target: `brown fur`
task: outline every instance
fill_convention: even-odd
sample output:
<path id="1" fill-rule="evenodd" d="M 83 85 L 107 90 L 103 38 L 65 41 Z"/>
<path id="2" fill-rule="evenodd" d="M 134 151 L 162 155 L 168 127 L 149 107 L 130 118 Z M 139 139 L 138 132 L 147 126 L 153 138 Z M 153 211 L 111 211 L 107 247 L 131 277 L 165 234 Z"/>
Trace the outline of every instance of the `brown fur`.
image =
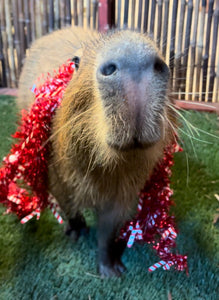
<path id="1" fill-rule="evenodd" d="M 53 32 L 53 33 L 36 40 L 31 47 L 27 55 L 22 71 L 19 81 L 18 100 L 18 105 L 20 109 L 28 107 L 34 100 L 34 95 L 31 91 L 33 84 L 38 85 L 43 82 L 42 73 L 47 77 L 47 73 L 53 74 L 54 70 L 56 70 L 65 62 L 81 51 L 82 44 L 86 41 L 88 37 L 93 37 L 98 36 L 96 32 L 85 31 L 80 27 L 75 27 L 73 31 L 72 28 L 67 28 Z"/>
<path id="2" fill-rule="evenodd" d="M 126 53 L 130 53 L 130 63 L 135 62 L 130 44 L 136 45 L 136 52 L 139 57 L 148 53 L 148 55 L 160 55 L 158 51 L 148 38 L 138 33 L 120 32 L 105 36 L 75 28 L 59 31 L 36 42 L 31 51 L 23 71 L 20 82 L 19 102 L 20 108 L 31 102 L 33 97 L 27 91 L 32 85 L 34 81 L 41 73 L 50 72 L 59 65 L 75 55 L 75 51 L 81 51 L 81 61 L 79 69 L 69 84 L 63 98 L 62 103 L 53 120 L 52 137 L 52 153 L 49 172 L 50 191 L 56 198 L 68 219 L 73 219 L 77 212 L 86 207 L 95 207 L 99 213 L 100 223 L 100 227 L 107 221 L 113 220 L 112 230 L 120 226 L 130 215 L 132 208 L 136 205 L 137 195 L 150 175 L 154 167 L 162 156 L 164 147 L 168 144 L 173 137 L 172 130 L 167 119 L 171 119 L 168 108 L 168 100 L 163 104 L 164 108 L 161 112 L 161 128 L 161 138 L 149 147 L 128 149 L 123 151 L 107 144 L 106 136 L 117 143 L 128 143 L 132 136 L 133 109 L 128 106 L 128 97 L 132 97 L 132 90 L 129 84 L 124 88 L 127 92 L 126 104 L 120 103 L 113 108 L 116 112 L 112 112 L 112 106 L 103 106 L 102 96 L 96 78 L 97 71 L 102 59 L 117 55 L 118 44 L 122 41 L 121 48 L 126 47 Z M 161 109 L 159 105 L 155 107 L 154 101 L 157 96 L 155 92 L 157 81 L 163 81 L 157 77 L 152 78 L 152 88 L 148 90 L 150 94 L 148 105 L 151 110 Z M 135 82 L 127 76 L 125 83 Z M 146 120 L 142 119 L 142 128 L 144 128 Z M 123 125 L 125 129 L 126 135 L 120 129 Z M 102 270 L 103 275 L 111 275 L 106 272 Z M 100 250 L 103 242 L 98 243 Z"/>

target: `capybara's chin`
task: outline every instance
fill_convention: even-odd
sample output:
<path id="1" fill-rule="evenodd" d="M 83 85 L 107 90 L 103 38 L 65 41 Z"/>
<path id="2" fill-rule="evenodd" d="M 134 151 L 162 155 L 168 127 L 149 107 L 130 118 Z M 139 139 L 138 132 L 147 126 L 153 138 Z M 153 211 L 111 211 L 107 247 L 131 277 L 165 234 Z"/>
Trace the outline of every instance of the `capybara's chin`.
<path id="1" fill-rule="evenodd" d="M 120 133 L 120 137 L 117 136 L 117 137 L 110 135 L 107 136 L 106 141 L 107 145 L 112 148 L 118 151 L 132 151 L 136 149 L 137 150 L 141 149 L 144 150 L 151 148 L 151 147 L 156 145 L 162 138 L 162 130 L 160 124 L 158 124 L 156 128 L 151 132 L 145 132 L 144 135 L 139 134 L 139 136 L 136 132 L 133 136 L 127 138 L 127 136 L 122 132 Z"/>
<path id="2" fill-rule="evenodd" d="M 144 150 L 148 149 L 154 145 L 156 143 L 143 143 L 139 142 L 136 140 L 132 141 L 134 142 L 128 144 L 122 145 L 114 143 L 110 143 L 108 142 L 109 147 L 118 151 L 125 152 L 137 150 Z"/>
<path id="3" fill-rule="evenodd" d="M 136 204 L 137 194 L 149 177 L 153 169 L 162 157 L 164 148 L 170 143 L 174 136 L 175 117 L 170 113 L 169 108 L 171 102 L 168 96 L 169 70 L 154 43 L 144 34 L 128 31 L 111 32 L 107 34 L 102 34 L 77 28 L 68 28 L 53 33 L 39 40 L 34 43 L 26 60 L 20 80 L 19 89 L 19 105 L 22 109 L 33 101 L 33 97 L 29 90 L 41 73 L 51 72 L 68 59 L 73 58 L 77 69 L 64 94 L 61 105 L 57 110 L 52 122 L 51 143 L 52 141 L 49 165 L 49 190 L 55 197 L 66 216 L 69 224 L 66 233 L 78 236 L 86 224 L 81 212 L 82 208 L 91 207 L 96 209 L 98 216 L 98 244 L 99 270 L 102 276 L 119 276 L 125 269 L 121 261 L 121 256 L 124 249 L 124 243 L 116 242 L 115 238 L 124 222 L 130 217 L 131 210 Z"/>

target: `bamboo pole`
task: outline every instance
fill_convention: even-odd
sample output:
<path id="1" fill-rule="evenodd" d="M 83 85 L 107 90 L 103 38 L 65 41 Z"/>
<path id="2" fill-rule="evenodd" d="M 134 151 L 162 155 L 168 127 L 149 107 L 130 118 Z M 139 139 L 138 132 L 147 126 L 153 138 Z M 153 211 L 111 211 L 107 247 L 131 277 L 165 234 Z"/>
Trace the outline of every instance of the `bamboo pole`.
<path id="1" fill-rule="evenodd" d="M 128 26 L 129 9 L 129 0 L 125 0 L 124 15 L 123 27 L 125 30 Z"/>
<path id="2" fill-rule="evenodd" d="M 216 75 L 216 91 L 215 98 L 215 102 L 218 102 L 219 104 L 219 62 L 218 60 Z M 219 46 L 218 48 L 217 55 L 219 59 Z"/>
<path id="3" fill-rule="evenodd" d="M 132 0 L 132 4 L 130 5 L 132 5 L 131 14 L 131 29 L 134 30 L 135 28 L 135 14 L 136 0 Z"/>
<path id="4" fill-rule="evenodd" d="M 187 73 L 188 57 L 190 41 L 191 29 L 192 22 L 193 8 L 193 0 L 189 0 L 188 5 L 187 11 L 186 30 L 185 35 L 184 50 L 182 67 L 181 74 L 182 78 L 181 79 L 181 99 L 185 98 L 186 83 Z"/>
<path id="5" fill-rule="evenodd" d="M 93 29 L 97 29 L 97 19 L 98 5 L 98 1 L 96 0 L 92 0 L 93 4 Z"/>
<path id="6" fill-rule="evenodd" d="M 108 5 L 107 3 L 108 8 L 107 15 L 107 19 L 108 25 L 110 29 L 115 28 L 116 24 L 116 5 L 115 0 L 108 0 Z"/>
<path id="7" fill-rule="evenodd" d="M 156 40 L 158 48 L 160 48 L 161 35 L 162 23 L 162 12 L 163 4 L 163 0 L 158 0 L 158 10 L 157 25 L 157 35 Z"/>
<path id="8" fill-rule="evenodd" d="M 83 0 L 79 0 L 79 26 L 83 27 L 83 15 L 84 1 Z"/>
<path id="9" fill-rule="evenodd" d="M 86 0 L 86 5 L 87 7 L 86 12 L 87 24 L 88 29 L 89 28 L 91 24 L 90 25 L 91 13 L 91 0 Z"/>
<path id="10" fill-rule="evenodd" d="M 213 33 L 211 53 L 210 72 L 209 80 L 208 99 L 209 102 L 212 102 L 213 97 L 214 83 L 216 75 L 215 69 L 216 55 L 217 44 L 218 34 L 219 13 L 219 1 L 217 1 L 216 4 L 216 6 L 213 17 Z"/>
<path id="11" fill-rule="evenodd" d="M 164 57 L 166 57 L 167 40 L 168 28 L 169 11 L 169 0 L 165 0 L 164 3 L 164 14 L 163 29 L 163 33 L 162 48 L 162 52 Z"/>
<path id="12" fill-rule="evenodd" d="M 2 72 L 1 77 L 1 85 L 2 87 L 6 87 L 7 85 L 6 67 L 6 66 L 4 54 L 3 40 L 2 35 L 2 25 L 0 21 L 0 53 L 1 69 Z M 0 5 L 0 9 L 3 9 L 2 4 L 2 0 L 1 0 Z M 1 14 L 0 17 L 1 19 Z"/>
<path id="13" fill-rule="evenodd" d="M 202 77 L 202 101 L 205 101 L 206 99 L 206 95 L 207 87 L 206 89 L 207 81 L 207 75 L 208 69 L 209 55 L 210 37 L 212 20 L 213 12 L 214 0 L 210 0 L 208 4 L 208 15 L 206 32 L 205 51 L 205 53 L 203 57 L 203 63 L 202 72 L 203 70 Z"/>
<path id="14" fill-rule="evenodd" d="M 196 79 L 195 90 L 196 92 L 195 97 L 195 101 L 200 101 L 200 82 L 202 63 L 202 57 L 204 44 L 203 39 L 204 41 L 204 30 L 205 22 L 206 4 L 206 0 L 202 0 L 202 5 L 200 19 L 200 23 L 198 35 L 197 48 L 197 55 L 196 74 Z"/>
<path id="15" fill-rule="evenodd" d="M 77 0 L 74 0 L 73 4 L 74 12 L 74 25 L 76 25 L 77 27 L 78 23 L 78 19 L 77 4 Z"/>
<path id="16" fill-rule="evenodd" d="M 143 5 L 142 0 L 139 0 L 138 15 L 138 30 L 141 31 L 142 17 L 142 7 Z"/>
<path id="17" fill-rule="evenodd" d="M 180 88 L 182 72 L 181 73 L 182 65 L 181 67 L 182 50 L 183 32 L 184 19 L 185 13 L 185 0 L 181 0 L 180 13 L 179 18 L 179 24 L 178 37 L 176 53 L 175 62 L 175 91 L 178 92 Z"/>
<path id="18" fill-rule="evenodd" d="M 17 1 L 18 0 L 12 0 L 12 11 L 13 15 L 14 31 L 14 43 L 16 51 L 17 61 L 17 75 L 16 73 L 17 79 L 21 71 L 22 63 L 21 51 L 20 46 L 19 30 L 18 17 L 17 10 L 18 12 Z"/>
<path id="19" fill-rule="evenodd" d="M 48 14 L 47 10 L 48 6 L 47 0 L 43 0 L 43 8 L 42 12 L 43 16 L 42 28 L 42 32 L 44 36 L 48 31 Z M 27 1 L 29 0 L 24 0 Z"/>
<path id="20" fill-rule="evenodd" d="M 30 0 L 30 11 L 31 27 L 31 41 L 33 42 L 35 40 L 36 36 L 36 31 L 35 16 L 35 0 Z"/>
<path id="21" fill-rule="evenodd" d="M 209 0 L 206 32 L 204 35 L 206 8 L 206 1 L 202 0 L 202 7 L 200 11 L 200 0 L 195 0 L 194 19 L 192 25 L 193 7 L 193 0 L 188 0 L 185 31 L 185 36 L 183 33 L 184 24 L 185 0 L 181 0 L 180 13 L 178 17 L 176 5 L 179 1 L 173 0 L 173 16 L 171 32 L 170 51 L 170 67 L 176 78 L 175 85 L 176 91 L 180 90 L 183 96 L 185 93 L 187 81 L 189 85 L 189 98 L 193 99 L 192 95 L 194 90 L 201 95 L 201 101 L 207 100 L 210 101 L 217 99 L 219 86 L 218 71 L 219 66 L 216 66 L 218 41 L 219 1 Z M 39 22 L 44 35 L 47 31 L 49 26 L 49 31 L 59 27 L 59 14 L 60 8 L 56 10 L 61 0 L 4 0 L 0 0 L 0 67 L 1 73 L 0 77 L 1 85 L 13 86 L 17 84 L 17 79 L 21 69 L 22 61 L 26 49 L 25 40 L 29 48 L 31 41 L 35 39 L 35 24 L 37 24 L 37 34 L 39 31 Z M 154 27 L 156 22 L 156 35 L 157 45 L 160 46 L 162 36 L 162 52 L 166 57 L 167 45 L 168 22 L 170 5 L 170 0 L 157 0 L 157 17 L 155 21 L 156 1 L 152 0 L 150 7 L 150 20 L 148 21 L 149 0 L 139 1 L 138 12 L 138 20 L 135 19 L 136 0 L 132 0 L 129 5 L 129 0 L 125 0 L 124 26 L 128 28 L 128 19 L 130 13 L 131 23 L 131 28 L 135 29 L 135 20 L 139 31 L 142 27 L 145 33 L 148 29 L 148 24 L 150 28 L 150 35 L 154 35 Z M 71 3 L 77 3 L 77 0 L 62 0 L 65 4 L 62 14 L 62 25 L 71 22 L 70 18 Z M 86 0 L 87 6 L 86 16 L 88 28 L 91 21 L 91 4 L 91 0 Z M 121 0 L 117 0 L 117 7 L 118 11 L 117 18 L 117 25 L 121 28 Z M 93 11 L 93 27 L 96 28 L 97 9 L 97 1 L 94 0 Z M 83 25 L 83 0 L 80 0 L 80 18 L 79 23 Z M 191 70 L 188 69 L 188 55 L 190 45 L 191 47 Z M 77 6 L 74 10 L 74 21 L 77 16 Z M 176 33 L 176 21 L 179 17 L 179 26 Z M 171 60 L 175 55 L 175 67 Z M 216 2 L 216 7 L 213 18 L 213 9 Z M 11 12 L 13 16 L 13 27 L 11 21 Z M 6 18 L 6 9 L 9 9 L 9 13 Z M 132 11 L 129 13 L 129 6 L 132 7 Z M 210 40 L 212 26 L 213 31 L 211 40 Z M 191 29 L 192 33 L 191 45 L 190 41 Z M 142 16 L 142 8 L 144 8 L 144 12 Z M 9 34 L 9 26 L 12 30 Z M 7 21 L 7 31 L 5 27 Z M 202 94 L 200 91 L 200 86 L 202 89 Z M 194 95 L 196 100 L 198 95 Z M 209 95 L 208 100 L 205 95 Z M 184 44 L 184 50 L 181 49 Z M 14 59 L 14 68 L 12 65 Z M 204 48 L 204 56 L 202 56 Z M 50 13 L 47 12 L 48 8 Z"/>
<path id="22" fill-rule="evenodd" d="M 145 0 L 144 3 L 144 13 L 143 28 L 143 32 L 146 33 L 148 29 L 148 22 L 149 6 L 149 0 Z"/>
<path id="23" fill-rule="evenodd" d="M 66 24 L 71 25 L 72 21 L 71 10 L 71 0 L 66 0 Z"/>
<path id="24" fill-rule="evenodd" d="M 61 28 L 64 28 L 65 26 L 65 0 L 60 0 L 60 24 Z"/>
<path id="25" fill-rule="evenodd" d="M 172 20 L 171 35 L 170 48 L 170 52 L 169 65 L 171 73 L 171 86 L 173 85 L 173 81 L 174 67 L 175 49 L 175 42 L 176 32 L 177 18 L 178 0 L 174 0 L 173 4 L 172 15 Z"/>
<path id="26" fill-rule="evenodd" d="M 194 18 L 193 31 L 193 35 L 191 43 L 191 63 L 189 81 L 189 100 L 192 100 L 193 90 L 194 72 L 195 63 L 196 59 L 196 48 L 197 30 L 198 24 L 199 10 L 199 6 L 200 0 L 196 0 L 195 5 Z"/>
<path id="27" fill-rule="evenodd" d="M 121 0 L 118 0 L 117 3 L 117 14 L 118 12 L 117 21 L 117 28 L 120 29 L 121 27 Z M 134 1 L 136 0 L 132 0 Z"/>
<path id="28" fill-rule="evenodd" d="M 155 19 L 156 3 L 156 1 L 152 1 L 151 4 L 151 13 L 150 24 L 150 28 L 149 35 L 153 40 L 154 36 L 154 27 L 155 21 L 154 23 Z"/>
<path id="29" fill-rule="evenodd" d="M 54 28 L 56 30 L 60 28 L 60 13 L 59 0 L 50 0 L 50 9 L 49 18 L 51 19 L 50 21 L 51 23 L 49 31 L 53 31 Z"/>
<path id="30" fill-rule="evenodd" d="M 29 2 L 28 0 L 24 0 L 24 16 L 25 20 L 24 20 L 26 28 L 26 44 L 27 48 L 29 48 L 31 43 L 31 30 L 30 17 L 29 6 Z"/>
<path id="31" fill-rule="evenodd" d="M 0 13 L 1 31 L 2 33 L 3 49 L 5 60 L 5 71 L 7 83 L 7 86 L 11 86 L 11 82 L 10 69 L 9 65 L 8 50 L 8 43 L 6 29 L 5 12 L 4 14 L 5 8 L 5 1 L 7 0 L 1 0 Z"/>
<path id="32" fill-rule="evenodd" d="M 5 12 L 6 28 L 8 43 L 10 59 L 10 64 L 9 62 L 11 77 L 11 87 L 15 87 L 17 86 L 17 82 L 15 72 L 15 68 L 14 49 L 13 44 L 12 27 L 10 14 L 11 10 L 10 3 L 9 1 L 5 1 Z"/>
<path id="33" fill-rule="evenodd" d="M 39 38 L 42 36 L 42 27 L 41 12 L 41 2 L 40 0 L 36 0 L 35 5 L 36 22 L 36 37 Z"/>
<path id="34" fill-rule="evenodd" d="M 18 14 L 19 30 L 20 43 L 21 53 L 21 60 L 22 62 L 25 56 L 26 45 L 25 44 L 25 39 L 24 22 L 23 9 L 22 0 L 17 0 L 18 2 Z"/>
<path id="35" fill-rule="evenodd" d="M 3 50 L 3 44 L 2 40 L 1 27 L 0 30 L 0 53 L 1 69 L 1 80 L 0 85 L 1 87 L 5 87 L 7 86 L 6 71 L 5 66 L 6 68 L 5 64 L 5 60 Z"/>

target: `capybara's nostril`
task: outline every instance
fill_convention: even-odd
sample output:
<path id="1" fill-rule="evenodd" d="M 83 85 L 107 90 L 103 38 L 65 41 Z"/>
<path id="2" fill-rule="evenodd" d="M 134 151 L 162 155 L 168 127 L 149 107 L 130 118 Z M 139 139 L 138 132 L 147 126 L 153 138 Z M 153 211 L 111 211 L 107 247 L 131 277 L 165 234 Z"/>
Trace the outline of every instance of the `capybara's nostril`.
<path id="1" fill-rule="evenodd" d="M 100 71 L 103 76 L 110 76 L 114 73 L 116 72 L 117 68 L 116 64 L 114 63 L 107 63 L 105 64 L 100 67 Z"/>
<path id="2" fill-rule="evenodd" d="M 154 61 L 154 70 L 159 73 L 167 73 L 169 72 L 169 68 L 168 67 L 163 60 L 158 57 L 156 57 Z"/>

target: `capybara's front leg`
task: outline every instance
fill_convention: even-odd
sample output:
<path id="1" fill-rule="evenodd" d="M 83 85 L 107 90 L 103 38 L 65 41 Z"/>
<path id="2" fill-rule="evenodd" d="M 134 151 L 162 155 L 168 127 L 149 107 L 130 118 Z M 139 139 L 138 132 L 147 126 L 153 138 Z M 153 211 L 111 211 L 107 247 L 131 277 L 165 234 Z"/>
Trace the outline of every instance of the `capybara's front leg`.
<path id="1" fill-rule="evenodd" d="M 116 241 L 120 229 L 124 221 L 124 217 L 120 209 L 117 205 L 113 204 L 111 208 L 109 204 L 103 209 L 99 211 L 98 218 L 99 216 L 98 229 L 98 255 L 99 271 L 102 277 L 120 276 L 126 269 L 124 265 L 121 260 L 121 257 L 125 248 L 126 244 L 124 241 L 120 240 Z"/>

